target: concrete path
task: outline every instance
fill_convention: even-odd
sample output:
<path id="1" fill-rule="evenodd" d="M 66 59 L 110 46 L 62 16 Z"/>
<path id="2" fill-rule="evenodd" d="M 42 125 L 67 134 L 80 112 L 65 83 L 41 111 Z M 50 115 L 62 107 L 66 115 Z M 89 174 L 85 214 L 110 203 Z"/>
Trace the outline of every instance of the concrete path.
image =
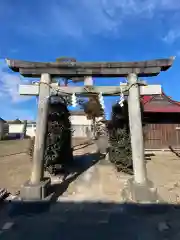
<path id="1" fill-rule="evenodd" d="M 97 157 L 96 150 L 97 152 L 96 146 L 93 144 L 87 147 L 83 148 L 84 147 L 78 149 L 74 151 L 74 155 L 76 156 L 76 160 L 74 160 L 79 162 L 79 166 L 83 168 L 84 172 L 77 176 L 74 181 L 70 182 L 66 191 L 62 195 L 58 197 L 58 201 L 76 201 L 74 202 L 83 201 L 90 201 L 94 202 L 98 201 L 111 202 L 117 203 L 121 202 L 121 190 L 124 184 L 122 180 L 123 178 L 119 179 L 115 169 L 107 160 L 103 159 L 96 163 Z M 51 180 L 54 184 L 61 185 L 56 178 Z M 124 179 L 130 176 L 124 176 Z M 69 178 L 73 178 L 70 174 Z M 68 177 L 67 180 L 68 182 Z"/>

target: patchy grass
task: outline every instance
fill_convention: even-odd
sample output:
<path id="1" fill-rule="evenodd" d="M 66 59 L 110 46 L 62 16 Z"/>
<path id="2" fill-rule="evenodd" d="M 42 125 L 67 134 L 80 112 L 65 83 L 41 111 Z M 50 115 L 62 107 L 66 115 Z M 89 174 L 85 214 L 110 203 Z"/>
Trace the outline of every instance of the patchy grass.
<path id="1" fill-rule="evenodd" d="M 6 188 L 10 193 L 14 194 L 18 191 L 23 183 L 29 179 L 31 172 L 31 163 L 29 155 L 28 156 L 29 139 L 24 139 L 26 140 L 12 140 L 0 141 L 0 188 Z M 86 139 L 73 139 L 72 144 L 74 146 L 78 146 L 82 144 L 88 140 Z"/>

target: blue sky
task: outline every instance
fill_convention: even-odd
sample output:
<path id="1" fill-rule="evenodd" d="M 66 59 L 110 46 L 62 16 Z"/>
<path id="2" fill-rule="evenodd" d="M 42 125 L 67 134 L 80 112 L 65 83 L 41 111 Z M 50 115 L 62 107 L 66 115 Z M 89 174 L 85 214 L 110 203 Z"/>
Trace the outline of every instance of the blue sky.
<path id="1" fill-rule="evenodd" d="M 1 89 L 0 94 L 0 99 L 1 117 L 8 119 L 35 119 L 37 106 L 35 97 L 27 97 L 19 96 L 17 90 L 17 84 L 30 81 L 16 73 L 12 73 L 7 67 L 4 61 L 5 58 L 19 59 L 33 61 L 53 61 L 60 56 L 69 56 L 74 57 L 81 61 L 133 61 L 160 58 L 166 58 L 172 56 L 176 56 L 174 64 L 172 68 L 166 72 L 162 72 L 158 77 L 148 78 L 148 83 L 153 84 L 162 84 L 165 93 L 169 95 L 176 100 L 180 100 L 179 88 L 180 86 L 179 80 L 180 74 L 179 68 L 180 64 L 180 0 L 88 0 L 25 0 L 0 0 L 0 85 Z M 118 85 L 124 79 L 108 79 L 100 78 L 95 80 L 95 84 L 100 85 Z M 105 100 L 107 113 L 109 113 L 111 106 L 115 99 L 110 98 Z"/>

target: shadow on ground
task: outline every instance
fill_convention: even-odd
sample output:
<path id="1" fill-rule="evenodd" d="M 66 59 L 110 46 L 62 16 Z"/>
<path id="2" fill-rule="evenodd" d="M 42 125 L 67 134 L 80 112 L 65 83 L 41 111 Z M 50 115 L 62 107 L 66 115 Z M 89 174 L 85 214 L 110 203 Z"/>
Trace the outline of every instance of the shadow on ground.
<path id="1" fill-rule="evenodd" d="M 176 156 L 180 158 L 180 155 L 179 150 L 174 149 L 172 146 L 169 146 L 170 151 Z"/>
<path id="2" fill-rule="evenodd" d="M 98 153 L 91 153 L 93 154 L 88 153 L 86 154 L 81 155 L 77 156 L 74 156 L 74 162 L 73 166 L 69 167 L 69 165 L 67 169 L 68 170 L 64 169 L 63 178 L 61 183 L 56 183 L 51 185 L 51 192 L 55 194 L 54 195 L 53 199 L 55 200 L 64 193 L 67 189 L 70 183 L 71 183 L 77 179 L 80 175 L 86 171 L 91 167 L 97 163 L 100 159 L 100 157 Z M 58 174 L 56 177 L 58 178 Z"/>
<path id="3" fill-rule="evenodd" d="M 155 156 L 155 154 L 153 153 L 145 153 L 145 159 L 146 161 L 150 161 L 153 156 Z"/>
<path id="4" fill-rule="evenodd" d="M 47 202 L 26 202 L 22 203 L 18 202 L 12 202 L 7 204 L 8 214 L 8 221 L 14 224 L 12 228 L 1 232 L 0 239 L 3 240 L 15 240 L 24 239 L 29 240 L 44 239 L 42 240 L 50 239 L 57 240 L 95 239 L 132 240 L 140 239 L 145 240 L 180 239 L 180 207 L 172 205 L 159 205 L 161 204 L 154 205 L 122 204 L 95 202 L 82 202 L 78 203 L 72 202 L 62 202 L 51 204 Z"/>

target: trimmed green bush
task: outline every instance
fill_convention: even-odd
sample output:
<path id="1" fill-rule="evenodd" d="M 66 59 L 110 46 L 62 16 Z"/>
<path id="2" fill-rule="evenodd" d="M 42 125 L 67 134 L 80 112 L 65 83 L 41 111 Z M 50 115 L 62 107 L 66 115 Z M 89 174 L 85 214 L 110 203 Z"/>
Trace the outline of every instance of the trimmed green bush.
<path id="1" fill-rule="evenodd" d="M 117 102 L 112 108 L 112 115 L 108 125 L 109 137 L 109 156 L 110 160 L 116 167 L 118 171 L 121 171 L 129 174 L 133 174 L 132 154 L 131 143 L 130 134 L 129 123 L 128 108 L 128 104 L 127 100 L 124 101 L 124 105 L 122 108 Z M 143 120 L 143 107 L 141 103 L 142 117 Z"/>

